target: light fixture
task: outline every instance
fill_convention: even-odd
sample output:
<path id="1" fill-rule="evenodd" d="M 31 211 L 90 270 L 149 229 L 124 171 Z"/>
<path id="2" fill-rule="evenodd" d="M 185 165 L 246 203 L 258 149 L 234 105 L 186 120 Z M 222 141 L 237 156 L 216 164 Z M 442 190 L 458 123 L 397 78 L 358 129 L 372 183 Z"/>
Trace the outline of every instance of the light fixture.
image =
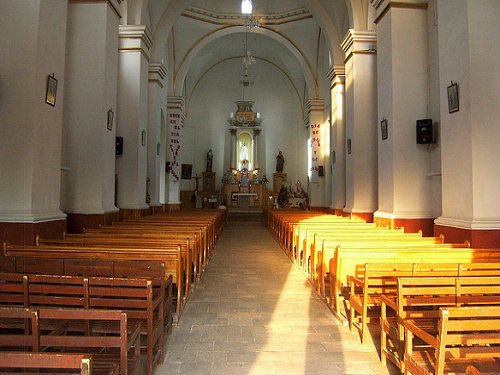
<path id="1" fill-rule="evenodd" d="M 242 0 L 241 5 L 241 13 L 244 14 L 252 14 L 253 9 L 252 2 L 251 0 Z"/>

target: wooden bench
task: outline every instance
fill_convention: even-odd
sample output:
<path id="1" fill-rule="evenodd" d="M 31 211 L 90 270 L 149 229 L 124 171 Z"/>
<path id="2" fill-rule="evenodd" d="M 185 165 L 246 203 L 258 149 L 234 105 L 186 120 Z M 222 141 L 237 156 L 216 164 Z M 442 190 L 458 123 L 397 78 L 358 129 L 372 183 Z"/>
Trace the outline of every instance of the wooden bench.
<path id="1" fill-rule="evenodd" d="M 8 273 L 0 273 L 0 306 L 9 306 L 28 307 L 29 302 L 28 297 L 28 277 L 22 274 Z"/>
<path id="2" fill-rule="evenodd" d="M 364 247 L 352 246 L 337 246 L 330 259 L 326 260 L 323 253 L 320 282 L 325 279 L 325 275 L 329 270 L 329 302 L 331 307 L 337 315 L 340 315 L 340 300 L 345 296 L 344 289 L 347 285 L 349 276 L 355 275 L 356 269 L 359 265 L 369 263 L 449 263 L 449 259 L 454 259 L 458 263 L 489 262 L 500 262 L 500 249 L 480 249 L 457 247 L 451 244 L 444 244 L 433 247 L 382 245 L 372 245 Z M 324 264 L 328 262 L 329 268 Z"/>
<path id="3" fill-rule="evenodd" d="M 55 258 L 91 259 L 106 260 L 137 260 L 141 261 L 146 260 L 154 260 L 163 262 L 165 265 L 165 280 L 167 280 L 172 273 L 172 281 L 177 285 L 177 302 L 176 309 L 177 317 L 179 317 L 185 302 L 185 299 L 190 290 L 187 282 L 184 282 L 184 258 L 182 255 L 180 247 L 173 249 L 146 249 L 132 248 L 110 247 L 60 246 L 49 247 L 20 245 L 8 245 L 4 244 L 4 254 L 8 256 L 22 257 Z"/>
<path id="4" fill-rule="evenodd" d="M 89 375 L 119 375 L 119 369 L 118 364 L 113 363 L 93 365 L 92 354 L 60 353 L 44 353 L 22 352 L 0 352 L 0 374 L 6 374 L 21 373 L 25 375 L 39 375 L 41 369 L 45 374 L 49 369 L 51 374 L 67 374 L 70 369 L 72 374 Z"/>
<path id="5" fill-rule="evenodd" d="M 119 363 L 120 375 L 140 375 L 142 371 L 140 360 L 140 324 L 138 323 L 132 328 L 128 325 L 126 313 L 115 310 L 74 309 L 40 308 L 38 312 L 40 325 L 63 327 L 55 331 L 39 331 L 40 347 L 47 351 L 81 352 L 82 348 L 86 348 L 93 356 L 94 364 Z M 97 328 L 105 325 L 116 326 L 117 330 L 112 332 L 108 330 L 103 331 Z M 81 330 L 81 326 L 91 326 L 89 331 Z"/>
<path id="6" fill-rule="evenodd" d="M 0 328 L 2 333 L 0 336 L 0 351 L 10 351 L 14 350 L 29 351 L 39 351 L 39 330 L 38 313 L 35 311 L 27 308 L 19 307 L 0 307 Z"/>
<path id="7" fill-rule="evenodd" d="M 142 347 L 146 350 L 147 356 L 147 374 L 152 375 L 153 367 L 163 359 L 164 330 L 163 317 L 163 302 L 164 298 L 163 293 L 153 298 L 153 286 L 151 280 L 143 279 L 88 277 L 88 304 L 90 309 L 108 309 L 119 310 L 126 313 L 129 324 L 135 324 L 139 321 L 141 328 L 141 334 L 145 339 L 146 343 Z"/>
<path id="8" fill-rule="evenodd" d="M 404 370 L 403 351 L 405 340 L 403 323 L 410 320 L 424 331 L 436 333 L 438 328 L 437 321 L 440 307 L 473 306 L 500 305 L 500 277 L 492 277 L 488 276 L 482 277 L 471 276 L 467 277 L 443 277 L 407 277 L 398 278 L 397 295 L 381 295 L 381 316 L 380 320 L 381 332 L 381 360 L 385 365 L 387 358 L 402 370 Z"/>
<path id="9" fill-rule="evenodd" d="M 52 308 L 59 307 L 89 309 L 108 309 L 119 310 L 127 313 L 128 321 L 131 326 L 139 322 L 142 328 L 141 333 L 145 340 L 145 348 L 147 355 L 147 374 L 151 375 L 154 364 L 158 363 L 162 358 L 164 339 L 164 287 L 159 288 L 159 293 L 154 297 L 152 280 L 144 279 L 93 277 L 29 274 L 28 279 L 28 304 L 30 308 L 48 307 Z M 46 326 L 47 322 L 40 322 L 42 330 L 52 330 L 56 327 Z"/>
<path id="10" fill-rule="evenodd" d="M 437 336 L 430 334 L 411 321 L 404 321 L 406 340 L 404 360 L 406 373 L 416 374 L 432 374 L 439 375 L 451 373 L 466 373 L 468 367 L 473 366 L 480 373 L 498 374 L 500 370 L 500 306 L 483 306 L 481 307 L 444 307 L 439 310 L 438 332 Z M 418 338 L 429 346 L 415 351 L 413 345 L 414 338 Z"/>
<path id="11" fill-rule="evenodd" d="M 162 293 L 164 294 L 164 323 L 167 329 L 167 333 L 171 334 L 173 319 L 173 298 L 172 277 L 165 278 L 165 270 L 164 263 L 159 261 L 149 261 L 145 260 L 139 261 L 116 261 L 92 259 L 55 259 L 45 258 L 41 262 L 39 257 L 6 257 L 16 273 L 76 276 L 91 277 L 140 278 L 152 280 L 154 294 L 155 298 Z M 5 293 L 2 290 L 2 284 L 0 284 L 0 300 Z M 56 264 L 56 267 L 46 266 L 51 264 Z M 20 305 L 27 306 L 27 302 Z M 7 295 L 5 299 L 12 298 Z M 18 292 L 23 294 L 22 289 Z"/>
<path id="12" fill-rule="evenodd" d="M 349 281 L 350 286 L 349 301 L 349 325 L 350 329 L 357 328 L 360 333 L 362 344 L 365 340 L 367 331 L 367 325 L 373 317 L 378 321 L 380 317 L 381 295 L 388 297 L 397 295 L 397 277 L 440 277 L 445 276 L 449 277 L 468 276 L 500 276 L 500 263 L 472 263 L 468 264 L 452 263 L 402 263 L 398 264 L 388 263 L 381 263 L 379 264 L 366 264 L 359 267 L 356 271 L 356 275 L 350 276 Z"/>

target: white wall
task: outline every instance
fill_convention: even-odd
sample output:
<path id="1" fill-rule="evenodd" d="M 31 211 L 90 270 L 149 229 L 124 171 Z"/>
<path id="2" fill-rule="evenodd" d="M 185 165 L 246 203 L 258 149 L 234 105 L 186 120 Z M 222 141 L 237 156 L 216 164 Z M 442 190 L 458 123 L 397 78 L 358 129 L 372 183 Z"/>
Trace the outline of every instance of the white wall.
<path id="1" fill-rule="evenodd" d="M 6 0 L 0 3 L 0 24 L 2 28 L 0 70 L 0 120 L 1 126 L 0 137 L 0 221 L 23 221 L 32 222 L 64 218 L 59 209 L 62 123 L 62 101 L 64 93 L 64 57 L 67 3 L 55 0 L 24 1 Z M 45 103 L 47 76 L 53 73 L 58 81 L 56 104 L 54 108 Z"/>
<path id="2" fill-rule="evenodd" d="M 256 64 L 250 68 L 250 79 L 254 81 L 253 85 L 245 89 L 245 100 L 254 100 L 253 110 L 259 112 L 263 119 L 262 130 L 259 140 L 259 160 L 261 169 L 271 182 L 267 187 L 272 188 L 272 176 L 275 171 L 277 153 L 280 149 L 285 157 L 284 172 L 288 174 L 288 183 L 295 183 L 298 179 L 307 187 L 307 163 L 306 138 L 303 131 L 303 115 L 299 100 L 294 89 L 284 75 L 275 67 L 259 59 Z M 240 83 L 242 71 L 240 59 L 233 59 L 215 66 L 198 84 L 192 97 L 188 98 L 187 116 L 182 139 L 183 148 L 182 163 L 193 164 L 193 174 L 201 175 L 206 166 L 206 152 L 212 147 L 214 156 L 213 169 L 216 173 L 217 189 L 220 189 L 222 176 L 229 167 L 230 141 L 227 120 L 230 113 L 236 111 L 235 101 L 243 99 L 243 91 Z M 194 183 L 183 180 L 181 190 L 194 189 Z"/>

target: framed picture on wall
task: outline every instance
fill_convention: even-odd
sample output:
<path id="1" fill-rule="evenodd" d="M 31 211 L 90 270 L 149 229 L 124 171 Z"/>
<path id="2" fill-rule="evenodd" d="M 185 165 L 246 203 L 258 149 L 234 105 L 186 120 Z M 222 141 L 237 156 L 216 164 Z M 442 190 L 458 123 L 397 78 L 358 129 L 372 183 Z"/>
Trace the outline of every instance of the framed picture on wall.
<path id="1" fill-rule="evenodd" d="M 181 178 L 184 179 L 191 180 L 192 176 L 192 164 L 182 164 L 181 169 Z"/>
<path id="2" fill-rule="evenodd" d="M 388 138 L 388 123 L 386 119 L 383 119 L 381 122 L 381 136 L 382 140 L 384 140 Z"/>
<path id="3" fill-rule="evenodd" d="M 57 80 L 54 76 L 54 74 L 47 76 L 46 98 L 46 103 L 52 106 L 55 106 L 56 101 L 57 89 L 57 85 L 58 81 Z"/>
<path id="4" fill-rule="evenodd" d="M 451 81 L 451 85 L 447 87 L 448 104 L 449 112 L 449 113 L 453 113 L 459 111 L 459 95 L 458 84 Z"/>
<path id="5" fill-rule="evenodd" d="M 107 113 L 107 129 L 111 131 L 113 126 L 114 117 L 114 113 L 112 109 L 109 109 Z"/>
<path id="6" fill-rule="evenodd" d="M 347 154 L 351 154 L 352 150 L 351 149 L 351 140 L 349 137 L 347 140 Z"/>

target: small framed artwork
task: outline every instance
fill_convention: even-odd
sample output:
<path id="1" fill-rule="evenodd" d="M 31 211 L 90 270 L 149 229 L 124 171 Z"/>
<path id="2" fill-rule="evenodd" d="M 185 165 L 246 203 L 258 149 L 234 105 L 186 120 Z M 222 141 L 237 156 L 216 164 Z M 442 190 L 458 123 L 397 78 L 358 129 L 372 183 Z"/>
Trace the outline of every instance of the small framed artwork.
<path id="1" fill-rule="evenodd" d="M 160 154 L 160 144 L 161 143 L 157 142 L 156 147 L 156 155 L 159 156 Z"/>
<path id="2" fill-rule="evenodd" d="M 146 143 L 146 131 L 144 130 L 142 130 L 141 135 L 141 144 L 143 147 Z"/>
<path id="3" fill-rule="evenodd" d="M 387 119 L 383 119 L 381 122 L 381 136 L 382 140 L 384 140 L 388 138 L 388 124 Z"/>
<path id="4" fill-rule="evenodd" d="M 182 164 L 181 167 L 181 179 L 185 179 L 190 180 L 192 179 L 192 164 Z"/>
<path id="5" fill-rule="evenodd" d="M 335 164 L 336 162 L 336 155 L 335 150 L 332 150 L 331 155 L 332 164 Z"/>
<path id="6" fill-rule="evenodd" d="M 447 91 L 448 103 L 449 113 L 453 113 L 459 111 L 459 95 L 458 84 L 451 81 L 451 85 L 447 87 Z"/>
<path id="7" fill-rule="evenodd" d="M 349 137 L 347 140 L 347 154 L 351 154 L 352 151 L 351 146 L 351 140 Z"/>
<path id="8" fill-rule="evenodd" d="M 114 113 L 112 109 L 109 109 L 107 113 L 107 129 L 111 131 L 113 127 L 114 115 Z"/>
<path id="9" fill-rule="evenodd" d="M 53 74 L 48 76 L 47 78 L 46 97 L 46 103 L 52 106 L 55 106 L 56 101 L 57 89 L 57 84 L 58 82 L 53 73 Z"/>

